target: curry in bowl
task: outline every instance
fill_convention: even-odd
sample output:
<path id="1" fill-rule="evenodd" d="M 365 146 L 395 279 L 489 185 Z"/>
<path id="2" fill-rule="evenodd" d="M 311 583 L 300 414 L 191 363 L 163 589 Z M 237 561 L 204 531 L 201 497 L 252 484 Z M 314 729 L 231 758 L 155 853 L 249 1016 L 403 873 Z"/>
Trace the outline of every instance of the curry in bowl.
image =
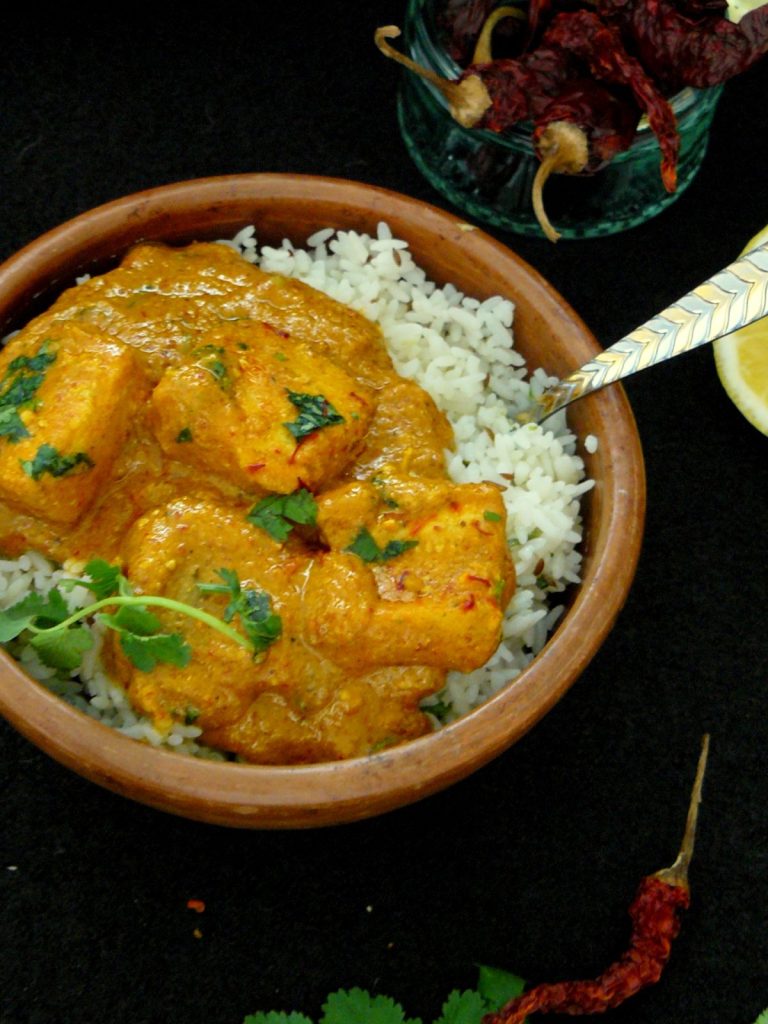
<path id="1" fill-rule="evenodd" d="M 482 303 L 449 288 L 436 290 L 382 223 L 377 238 L 321 231 L 309 261 L 289 246 L 256 254 L 247 231 L 242 243 L 139 244 L 112 271 L 79 282 L 8 341 L 0 356 L 0 548 L 9 580 L 43 555 L 52 571 L 40 570 L 35 598 L 17 582 L 4 583 L 4 640 L 32 673 L 63 693 L 67 678 L 86 681 L 86 711 L 99 711 L 107 698 L 90 681 L 127 696 L 129 720 L 116 723 L 130 734 L 209 756 L 211 751 L 261 764 L 291 764 L 357 758 L 423 735 L 485 699 L 531 660 L 561 612 L 547 598 L 579 580 L 580 497 L 591 485 L 563 419 L 549 429 L 515 426 L 514 405 L 533 386 L 508 333 L 512 305 L 496 298 Z M 357 307 L 325 293 L 357 280 Z M 338 272 L 332 289 L 323 276 L 334 259 Z"/>

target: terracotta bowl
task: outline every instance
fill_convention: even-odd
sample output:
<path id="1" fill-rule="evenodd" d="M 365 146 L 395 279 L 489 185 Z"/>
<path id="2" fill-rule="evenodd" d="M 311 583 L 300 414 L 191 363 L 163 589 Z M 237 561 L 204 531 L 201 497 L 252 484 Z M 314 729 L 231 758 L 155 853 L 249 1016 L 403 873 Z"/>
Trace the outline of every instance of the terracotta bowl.
<path id="1" fill-rule="evenodd" d="M 572 590 L 566 614 L 544 649 L 518 678 L 477 710 L 428 736 L 364 758 L 305 766 L 271 767 L 204 761 L 153 748 L 125 737 L 72 708 L 28 678 L 4 652 L 0 652 L 0 710 L 22 734 L 61 763 L 106 788 L 156 808 L 203 821 L 248 828 L 287 828 L 329 825 L 372 816 L 423 798 L 470 774 L 514 743 L 560 699 L 598 650 L 624 602 L 634 574 L 642 536 L 645 501 L 643 457 L 632 413 L 622 390 L 616 385 L 573 406 L 570 420 L 578 436 L 596 435 L 600 446 L 594 455 L 581 451 L 596 486 L 584 502 L 585 528 L 583 583 Z M 328 226 L 375 232 L 378 221 L 386 219 L 395 235 L 409 240 L 415 258 L 435 281 L 451 283 L 479 299 L 499 292 L 516 302 L 516 344 L 530 363 L 560 374 L 579 366 L 600 350 L 593 336 L 562 298 L 530 266 L 481 231 L 430 205 L 368 185 L 317 177 L 259 174 L 190 181 L 146 191 L 91 210 L 34 241 L 0 268 L 0 333 L 18 326 L 82 272 L 106 267 L 139 239 L 161 239 L 172 243 L 231 236 L 244 225 L 255 224 L 259 241 L 277 243 L 287 236 L 301 244 L 315 230 Z"/>

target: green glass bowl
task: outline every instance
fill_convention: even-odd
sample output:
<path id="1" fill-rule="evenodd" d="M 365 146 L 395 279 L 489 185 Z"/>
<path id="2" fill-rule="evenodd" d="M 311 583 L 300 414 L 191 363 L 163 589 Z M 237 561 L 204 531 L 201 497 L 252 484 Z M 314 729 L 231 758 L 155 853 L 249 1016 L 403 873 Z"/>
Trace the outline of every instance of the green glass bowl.
<path id="1" fill-rule="evenodd" d="M 443 98 L 433 85 L 405 70 L 398 96 L 398 114 L 401 133 L 412 160 L 433 187 L 457 207 L 474 218 L 499 229 L 530 236 L 544 237 L 530 202 L 532 185 L 539 162 L 532 148 L 530 125 L 520 124 L 502 136 L 484 130 L 463 128 L 451 116 Z M 631 147 L 594 175 L 553 175 L 545 185 L 544 198 L 549 219 L 563 238 L 590 238 L 624 231 L 654 217 L 676 200 L 691 183 L 705 156 L 711 123 L 723 86 L 701 90 L 686 88 L 672 98 L 671 104 L 677 118 L 680 137 L 677 190 L 667 193 L 660 177 L 660 151 L 656 139 L 643 118 Z M 440 0 L 409 0 L 404 28 L 405 51 L 418 63 L 454 80 L 461 70 L 439 44 L 434 15 Z"/>

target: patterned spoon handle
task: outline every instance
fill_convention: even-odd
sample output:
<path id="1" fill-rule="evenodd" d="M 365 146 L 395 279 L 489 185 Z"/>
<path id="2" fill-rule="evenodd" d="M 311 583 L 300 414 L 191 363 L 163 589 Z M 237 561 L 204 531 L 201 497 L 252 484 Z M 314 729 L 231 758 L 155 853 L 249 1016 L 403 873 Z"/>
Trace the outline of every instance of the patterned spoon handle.
<path id="1" fill-rule="evenodd" d="M 707 280 L 660 313 L 625 336 L 579 369 L 544 390 L 535 406 L 525 418 L 539 422 L 571 403 L 607 385 L 717 339 L 768 315 L 768 242 L 764 242 Z"/>

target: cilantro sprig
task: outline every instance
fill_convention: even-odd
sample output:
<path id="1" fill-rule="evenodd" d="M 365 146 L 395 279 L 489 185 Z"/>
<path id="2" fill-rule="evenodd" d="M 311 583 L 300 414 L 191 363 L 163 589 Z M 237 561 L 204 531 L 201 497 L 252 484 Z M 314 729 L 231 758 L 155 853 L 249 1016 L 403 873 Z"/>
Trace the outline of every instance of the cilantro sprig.
<path id="1" fill-rule="evenodd" d="M 477 986 L 475 990 L 452 991 L 445 1001 L 435 1024 L 479 1024 L 485 1014 L 498 1011 L 511 999 L 519 995 L 525 986 L 523 980 L 510 972 L 487 966 L 480 966 Z M 318 1024 L 422 1024 L 421 1018 L 407 1018 L 401 1005 L 386 995 L 372 995 L 359 987 L 330 993 L 323 1007 Z M 313 1024 L 312 1019 L 298 1012 L 269 1011 L 251 1014 L 245 1017 L 243 1024 Z"/>
<path id="2" fill-rule="evenodd" d="M 286 389 L 289 400 L 299 411 L 299 415 L 295 421 L 287 422 L 283 424 L 298 441 L 324 427 L 346 422 L 343 418 L 323 394 L 315 394 L 299 393 Z"/>
<path id="3" fill-rule="evenodd" d="M 367 528 L 362 526 L 354 540 L 345 550 L 354 554 L 366 562 L 383 562 L 394 558 L 417 545 L 417 540 L 391 540 L 381 549 Z"/>
<path id="4" fill-rule="evenodd" d="M 306 488 L 301 488 L 290 494 L 284 495 L 270 495 L 260 500 L 251 510 L 246 517 L 248 522 L 266 531 L 274 539 L 282 543 L 286 540 L 296 524 L 305 525 L 315 525 L 317 520 L 317 504 L 311 493 Z"/>
<path id="5" fill-rule="evenodd" d="M 160 596 L 134 595 L 128 581 L 118 568 L 97 558 L 84 567 L 85 579 L 64 579 L 46 594 L 32 593 L 0 613 L 0 643 L 8 643 L 24 633 L 44 665 L 71 672 L 79 667 L 83 654 L 94 646 L 92 634 L 81 622 L 92 617 L 119 634 L 120 646 L 128 658 L 140 671 L 149 672 L 160 662 L 185 668 L 192 655 L 192 649 L 179 633 L 163 633 L 160 620 L 148 610 L 149 606 L 161 608 L 193 618 L 207 625 L 256 656 L 281 634 L 281 619 L 271 612 L 269 596 L 260 591 L 242 589 L 233 570 L 220 570 L 231 598 L 223 620 L 187 603 Z M 62 592 L 83 586 L 93 593 L 96 601 L 70 613 Z M 237 612 L 240 616 L 245 635 L 228 624 Z M 220 585 L 199 585 L 201 589 L 218 590 Z"/>
<path id="6" fill-rule="evenodd" d="M 198 588 L 203 592 L 228 594 L 230 599 L 223 616 L 226 623 L 230 623 L 236 614 L 239 618 L 255 654 L 262 653 L 282 635 L 282 621 L 279 615 L 272 612 L 271 599 L 266 592 L 254 589 L 243 589 L 234 570 L 223 568 L 218 570 L 217 574 L 223 580 L 223 584 L 211 584 L 197 583 Z"/>

